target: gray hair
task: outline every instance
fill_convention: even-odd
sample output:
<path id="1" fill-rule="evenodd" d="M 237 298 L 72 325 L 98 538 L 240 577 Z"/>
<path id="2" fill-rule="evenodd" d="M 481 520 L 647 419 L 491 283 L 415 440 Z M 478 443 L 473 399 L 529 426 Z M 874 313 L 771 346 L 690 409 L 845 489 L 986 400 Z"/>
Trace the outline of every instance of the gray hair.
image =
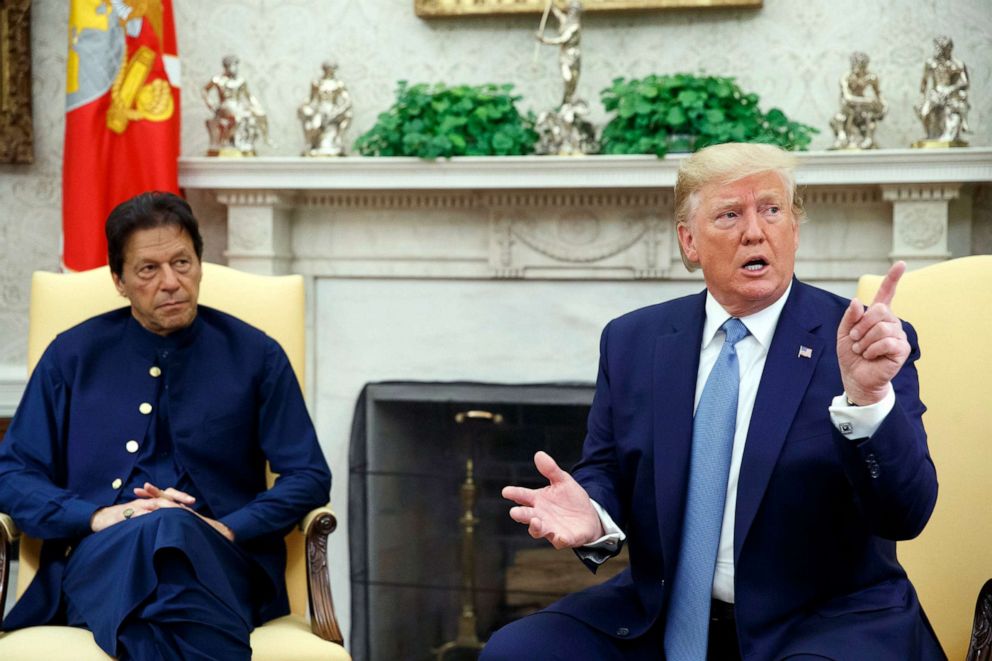
<path id="1" fill-rule="evenodd" d="M 682 162 L 678 172 L 675 187 L 675 228 L 684 225 L 689 225 L 700 204 L 700 189 L 710 184 L 728 184 L 753 175 L 768 172 L 776 172 L 781 178 L 792 201 L 792 212 L 796 223 L 806 219 L 802 200 L 797 190 L 793 171 L 797 162 L 795 156 L 780 148 L 772 145 L 752 143 L 725 143 L 701 149 Z M 683 263 L 690 272 L 699 268 L 699 264 L 688 259 L 679 242 Z"/>

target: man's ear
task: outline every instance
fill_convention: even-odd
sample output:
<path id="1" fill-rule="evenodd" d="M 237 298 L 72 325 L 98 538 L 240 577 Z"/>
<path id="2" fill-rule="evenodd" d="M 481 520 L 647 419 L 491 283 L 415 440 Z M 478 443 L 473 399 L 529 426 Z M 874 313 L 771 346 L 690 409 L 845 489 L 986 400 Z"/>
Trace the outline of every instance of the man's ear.
<path id="1" fill-rule="evenodd" d="M 111 273 L 114 284 L 119 294 L 123 297 L 127 297 L 126 291 L 124 287 L 124 283 L 122 278 L 115 273 Z"/>
<path id="2" fill-rule="evenodd" d="M 687 224 L 682 223 L 677 226 L 677 234 L 680 245 L 686 258 L 691 264 L 699 264 L 698 253 L 695 247 L 693 233 Z"/>

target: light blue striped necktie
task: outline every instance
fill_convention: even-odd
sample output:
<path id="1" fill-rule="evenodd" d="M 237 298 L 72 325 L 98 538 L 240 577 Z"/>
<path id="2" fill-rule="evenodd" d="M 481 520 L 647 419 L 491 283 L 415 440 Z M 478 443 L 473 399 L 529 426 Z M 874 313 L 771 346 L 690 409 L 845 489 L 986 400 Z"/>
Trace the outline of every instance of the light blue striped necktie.
<path id="1" fill-rule="evenodd" d="M 668 661 L 705 661 L 707 652 L 710 605 L 713 579 L 726 498 L 727 484 L 736 424 L 740 371 L 735 348 L 736 343 L 748 335 L 748 330 L 739 319 L 731 318 L 720 328 L 727 334 L 722 349 L 707 379 L 694 417 L 689 479 L 681 543 L 666 623 L 664 646 Z"/>

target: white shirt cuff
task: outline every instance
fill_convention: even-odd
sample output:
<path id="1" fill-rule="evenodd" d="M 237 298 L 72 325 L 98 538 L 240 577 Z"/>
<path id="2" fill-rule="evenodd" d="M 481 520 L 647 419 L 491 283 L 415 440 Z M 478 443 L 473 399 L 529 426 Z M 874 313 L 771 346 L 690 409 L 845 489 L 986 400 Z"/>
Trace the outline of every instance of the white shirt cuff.
<path id="1" fill-rule="evenodd" d="M 627 538 L 607 512 L 596 501 L 591 499 L 590 501 L 600 518 L 605 534 L 598 539 L 576 550 L 582 558 L 600 564 L 616 553 L 620 543 Z"/>
<path id="2" fill-rule="evenodd" d="M 894 406 L 896 397 L 890 384 L 886 395 L 880 401 L 870 405 L 862 406 L 852 406 L 847 404 L 847 394 L 844 393 L 834 398 L 829 409 L 832 423 L 844 436 L 850 439 L 859 439 L 871 437 L 877 430 Z"/>

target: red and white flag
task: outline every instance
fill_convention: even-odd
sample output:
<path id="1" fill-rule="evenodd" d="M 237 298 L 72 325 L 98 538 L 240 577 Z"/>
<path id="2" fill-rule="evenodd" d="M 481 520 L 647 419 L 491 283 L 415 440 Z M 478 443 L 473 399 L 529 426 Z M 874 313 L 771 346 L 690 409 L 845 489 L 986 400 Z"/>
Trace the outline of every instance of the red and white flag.
<path id="1" fill-rule="evenodd" d="M 106 264 L 105 219 L 115 205 L 139 193 L 150 190 L 178 192 L 177 167 L 180 136 L 180 71 L 171 0 L 70 0 L 65 146 L 63 169 L 63 223 L 62 266 L 77 272 Z"/>

